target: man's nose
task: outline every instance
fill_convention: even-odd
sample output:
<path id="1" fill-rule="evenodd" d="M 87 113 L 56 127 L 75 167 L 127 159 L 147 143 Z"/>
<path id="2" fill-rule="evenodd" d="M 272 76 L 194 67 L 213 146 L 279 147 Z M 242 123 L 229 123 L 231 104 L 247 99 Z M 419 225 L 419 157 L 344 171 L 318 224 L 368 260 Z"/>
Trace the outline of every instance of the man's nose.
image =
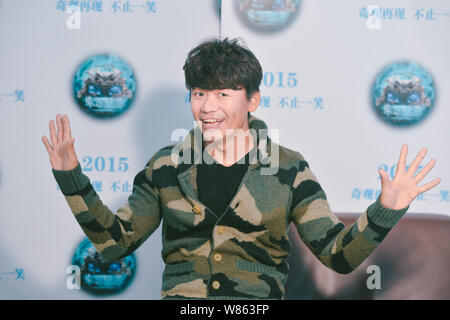
<path id="1" fill-rule="evenodd" d="M 218 109 L 219 105 L 218 99 L 216 98 L 214 94 L 207 94 L 203 105 L 202 106 L 202 112 L 206 113 L 213 112 Z"/>

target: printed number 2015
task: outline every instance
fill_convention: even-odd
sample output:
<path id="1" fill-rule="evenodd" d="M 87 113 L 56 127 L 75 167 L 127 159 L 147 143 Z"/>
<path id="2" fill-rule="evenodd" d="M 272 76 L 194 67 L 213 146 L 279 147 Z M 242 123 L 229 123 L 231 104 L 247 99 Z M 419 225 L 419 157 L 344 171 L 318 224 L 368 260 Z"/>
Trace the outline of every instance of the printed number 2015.
<path id="1" fill-rule="evenodd" d="M 388 168 L 390 167 L 386 164 L 382 164 L 380 165 L 379 165 L 378 169 L 382 169 L 388 173 L 391 180 L 394 178 L 396 172 L 397 166 L 396 164 L 390 166 L 392 167 Z M 417 170 L 414 175 L 415 176 L 421 169 L 422 171 L 423 166 L 419 166 Z M 408 170 L 410 165 L 406 165 L 406 170 Z M 378 174 L 378 180 L 382 179 L 381 178 Z"/>
<path id="2" fill-rule="evenodd" d="M 292 88 L 297 86 L 298 82 L 297 77 L 297 73 L 295 72 L 289 72 L 287 77 L 285 73 L 281 72 L 276 73 L 270 72 L 265 72 L 263 76 L 263 82 L 264 86 L 269 87 L 271 87 L 275 85 L 277 87 L 290 87 Z"/>
<path id="3" fill-rule="evenodd" d="M 94 158 L 90 156 L 86 156 L 82 158 L 83 165 L 82 170 L 88 172 L 96 171 L 98 172 L 102 172 L 106 170 L 108 172 L 123 172 L 127 171 L 129 167 L 128 164 L 128 157 L 122 157 L 118 158 L 114 157 L 105 158 L 101 156 Z"/>

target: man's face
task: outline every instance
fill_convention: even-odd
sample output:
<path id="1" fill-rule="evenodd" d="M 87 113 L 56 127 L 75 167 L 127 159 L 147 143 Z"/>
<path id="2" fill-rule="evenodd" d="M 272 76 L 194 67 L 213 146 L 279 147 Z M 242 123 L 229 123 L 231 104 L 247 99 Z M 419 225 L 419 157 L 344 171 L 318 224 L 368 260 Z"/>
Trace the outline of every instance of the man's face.
<path id="1" fill-rule="evenodd" d="M 191 107 L 195 121 L 202 131 L 204 139 L 208 141 L 218 140 L 218 136 L 224 137 L 231 134 L 237 129 L 248 130 L 248 123 L 247 112 L 253 112 L 259 105 L 260 99 L 260 95 L 259 91 L 254 93 L 248 101 L 245 88 L 237 90 L 227 89 L 203 90 L 205 89 L 194 88 L 191 92 Z"/>

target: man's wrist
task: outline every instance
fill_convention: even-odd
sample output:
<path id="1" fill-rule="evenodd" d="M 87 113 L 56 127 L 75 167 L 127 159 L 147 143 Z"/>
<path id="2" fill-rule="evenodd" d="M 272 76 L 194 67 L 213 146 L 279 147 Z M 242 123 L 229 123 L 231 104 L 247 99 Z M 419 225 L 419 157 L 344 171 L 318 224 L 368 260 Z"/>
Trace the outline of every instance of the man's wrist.
<path id="1" fill-rule="evenodd" d="M 85 175 L 82 172 L 79 162 L 76 167 L 70 170 L 56 170 L 52 168 L 52 172 L 56 181 L 64 195 L 68 195 L 72 194 L 85 188 L 89 182 L 89 178 Z"/>
<path id="2" fill-rule="evenodd" d="M 409 204 L 407 207 L 397 210 L 386 207 L 381 203 L 380 196 L 378 196 L 377 200 L 369 206 L 368 211 L 368 217 L 376 224 L 382 227 L 388 228 L 392 228 L 404 215 L 409 208 Z"/>

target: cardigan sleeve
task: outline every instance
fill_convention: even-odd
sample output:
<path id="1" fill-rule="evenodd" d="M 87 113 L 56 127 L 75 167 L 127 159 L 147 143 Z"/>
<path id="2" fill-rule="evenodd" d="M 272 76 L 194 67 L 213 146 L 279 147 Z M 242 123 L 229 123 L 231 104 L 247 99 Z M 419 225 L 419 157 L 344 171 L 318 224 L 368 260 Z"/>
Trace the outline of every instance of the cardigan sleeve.
<path id="1" fill-rule="evenodd" d="M 355 223 L 346 227 L 331 210 L 325 193 L 315 176 L 310 169 L 308 163 L 301 157 L 293 187 L 293 197 L 290 218 L 297 230 L 300 237 L 316 257 L 327 267 L 339 273 L 348 274 L 361 264 L 375 249 L 406 212 L 409 207 L 397 210 L 386 208 L 380 202 L 380 195 L 364 212 Z"/>
<path id="2" fill-rule="evenodd" d="M 80 165 L 71 170 L 51 170 L 72 212 L 83 231 L 104 259 L 110 261 L 124 257 L 135 251 L 157 228 L 161 222 L 159 190 L 152 184 L 151 175 L 152 158 L 143 169 L 134 178 L 132 193 L 128 198 L 127 203 L 120 207 L 115 214 L 104 204 L 92 186 L 88 177 L 82 173 Z"/>

